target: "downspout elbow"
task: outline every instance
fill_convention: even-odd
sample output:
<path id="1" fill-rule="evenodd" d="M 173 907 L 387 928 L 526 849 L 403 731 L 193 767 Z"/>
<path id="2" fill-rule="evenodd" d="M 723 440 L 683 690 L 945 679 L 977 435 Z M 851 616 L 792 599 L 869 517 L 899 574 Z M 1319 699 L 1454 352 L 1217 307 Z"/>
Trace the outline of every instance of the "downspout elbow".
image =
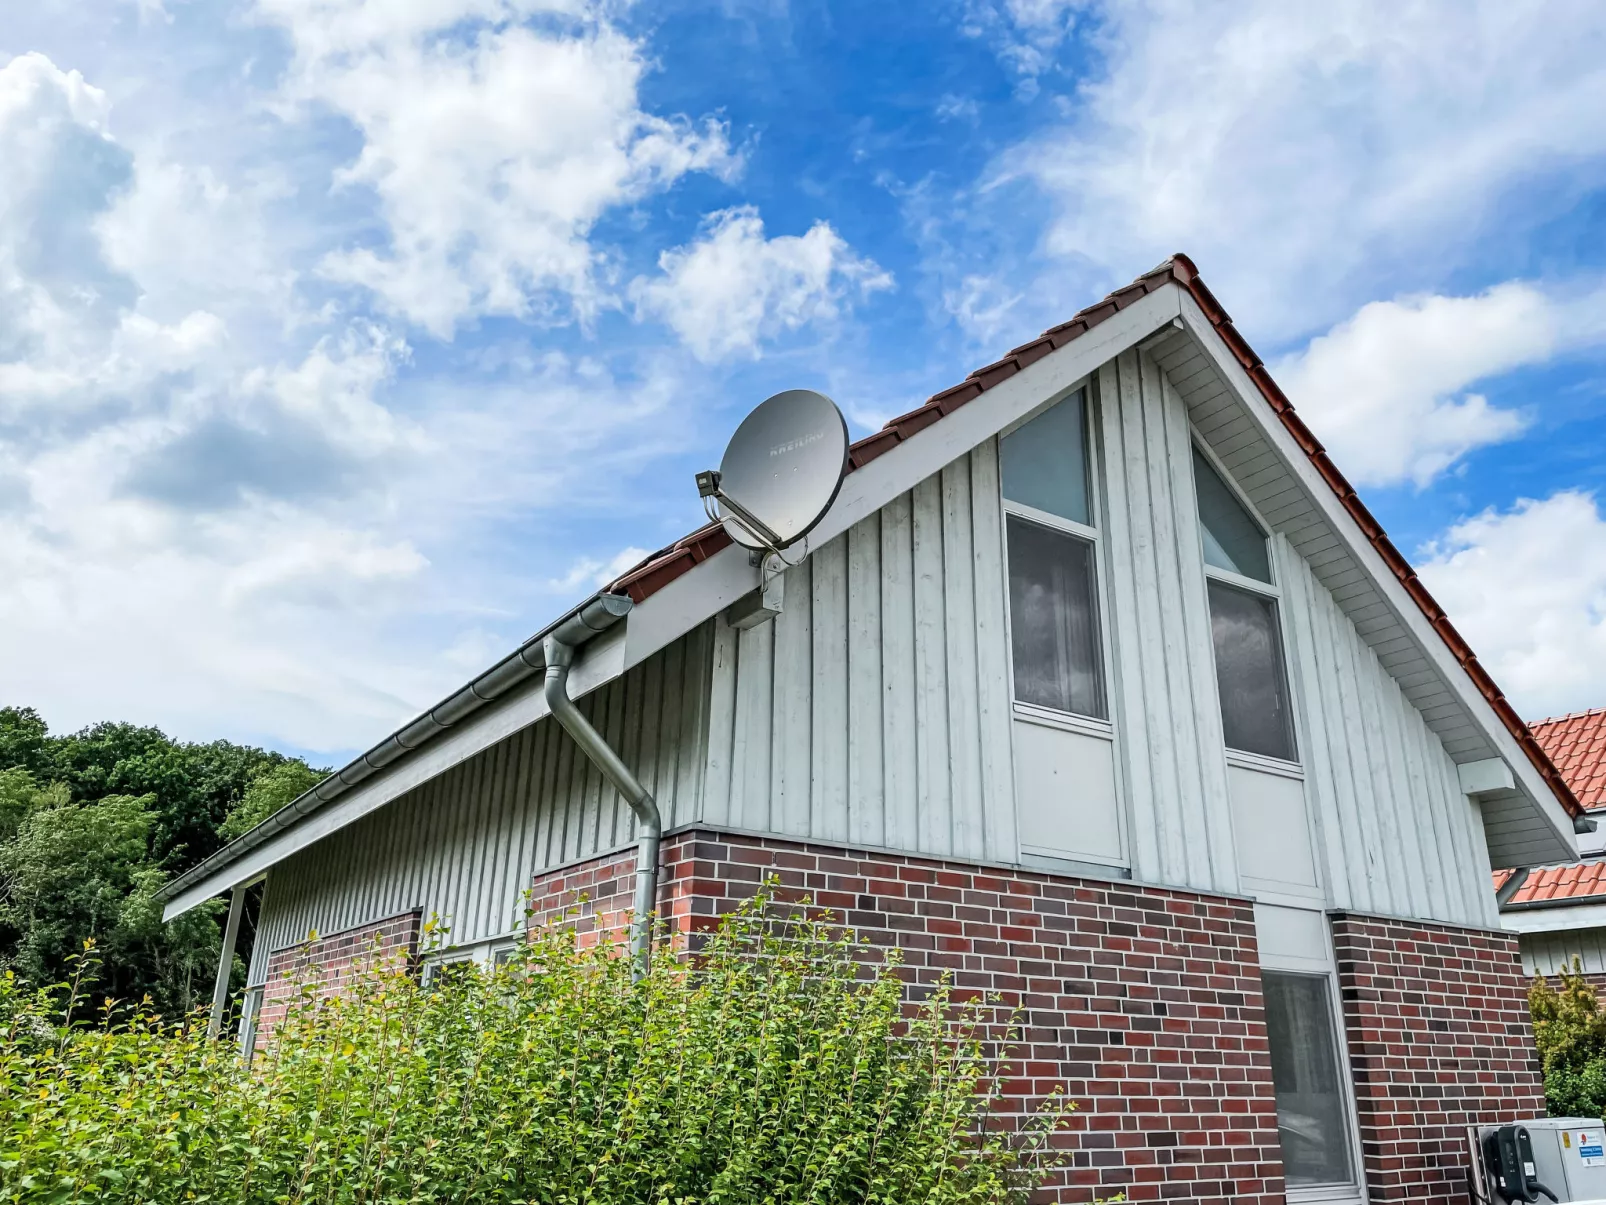
<path id="1" fill-rule="evenodd" d="M 575 705 L 568 692 L 568 678 L 576 649 L 554 633 L 543 641 L 545 665 L 544 697 L 551 714 L 586 756 L 623 796 L 637 818 L 638 848 L 630 950 L 636 977 L 644 976 L 650 964 L 652 913 L 656 904 L 659 850 L 662 833 L 661 815 L 653 797 Z"/>

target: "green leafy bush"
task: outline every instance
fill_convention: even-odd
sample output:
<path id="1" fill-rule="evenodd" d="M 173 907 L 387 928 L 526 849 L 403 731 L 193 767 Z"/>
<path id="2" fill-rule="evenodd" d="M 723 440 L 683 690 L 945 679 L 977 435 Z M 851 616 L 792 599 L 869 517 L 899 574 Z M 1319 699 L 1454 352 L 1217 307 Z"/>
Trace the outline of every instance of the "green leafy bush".
<path id="1" fill-rule="evenodd" d="M 944 988 L 919 1005 L 908 1004 L 897 970 L 822 920 L 765 913 L 761 902 L 729 918 L 691 960 L 661 956 L 640 983 L 615 949 L 577 950 L 571 932 L 542 932 L 494 974 L 467 968 L 421 988 L 406 968 L 378 966 L 359 975 L 348 994 L 322 1000 L 313 981 L 249 1069 L 223 1044 L 145 1014 L 72 1025 L 83 992 L 26 993 L 9 977 L 0 984 L 0 1201 L 239 1202 L 536 1202 L 569 1205 L 798 1202 L 975 1203 L 1023 1200 L 1053 1162 L 1049 1140 L 1065 1114 L 1055 1101 L 1018 1131 L 998 1120 L 997 1017 L 954 1006 Z"/>
<path id="2" fill-rule="evenodd" d="M 1529 989 L 1529 1002 L 1544 1079 L 1547 1111 L 1552 1116 L 1601 1117 L 1606 1114 L 1606 1014 L 1602 1011 L 1594 986 L 1585 979 L 1576 957 L 1570 970 L 1562 971 L 1560 987 L 1553 987 L 1545 977 L 1537 974 Z"/>

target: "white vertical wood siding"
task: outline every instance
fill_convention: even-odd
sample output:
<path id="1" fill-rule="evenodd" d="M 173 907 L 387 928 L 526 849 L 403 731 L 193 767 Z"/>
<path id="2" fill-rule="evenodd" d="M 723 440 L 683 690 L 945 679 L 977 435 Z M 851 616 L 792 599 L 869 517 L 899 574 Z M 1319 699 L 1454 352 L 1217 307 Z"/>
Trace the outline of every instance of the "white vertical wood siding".
<path id="1" fill-rule="evenodd" d="M 1593 928 L 1545 933 L 1523 934 L 1519 940 L 1523 966 L 1526 974 L 1556 975 L 1571 968 L 1574 957 L 1578 957 L 1583 973 L 1606 974 L 1606 928 Z"/>
<path id="2" fill-rule="evenodd" d="M 254 949 L 251 983 L 263 980 L 268 952 L 303 940 L 311 930 L 335 933 L 416 907 L 445 920 L 452 944 L 465 944 L 507 932 L 522 921 L 523 894 L 537 871 L 628 844 L 635 837 L 632 811 L 551 720 L 540 720 L 395 802 L 272 869 Z M 696 818 L 704 769 L 711 625 L 705 625 L 579 702 L 580 708 L 619 751 L 657 800 L 667 826 Z"/>
<path id="3" fill-rule="evenodd" d="M 1226 768 L 1192 480 L 1192 455 L 1186 409 L 1170 382 L 1149 357 L 1132 350 L 1100 369 L 1096 410 L 1103 444 L 1108 616 L 1114 650 L 1111 700 L 1129 805 L 1133 876 L 1145 881 L 1235 892 L 1238 886 L 1231 827 Z"/>
<path id="4" fill-rule="evenodd" d="M 1330 593 L 1280 535 L 1272 543 L 1283 592 L 1283 624 L 1300 723 L 1301 758 L 1325 858 L 1328 897 L 1335 907 L 1496 927 L 1498 923 L 1479 811 L 1460 790 L 1456 764 Z"/>
<path id="5" fill-rule="evenodd" d="M 1004 577 L 996 441 L 989 440 L 820 549 L 787 575 L 785 610 L 774 622 L 740 632 L 718 622 L 715 631 L 704 820 L 712 825 L 948 856 L 1013 862 L 1017 856 L 1011 765 Z"/>

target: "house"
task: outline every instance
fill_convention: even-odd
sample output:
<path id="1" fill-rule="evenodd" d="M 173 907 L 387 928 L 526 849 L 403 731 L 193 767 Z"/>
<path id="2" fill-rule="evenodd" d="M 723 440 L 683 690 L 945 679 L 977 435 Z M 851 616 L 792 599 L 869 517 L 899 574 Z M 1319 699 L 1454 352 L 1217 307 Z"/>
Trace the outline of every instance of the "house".
<path id="1" fill-rule="evenodd" d="M 1579 859 L 1548 865 L 1519 866 L 1494 871 L 1494 881 L 1505 927 L 1518 935 L 1525 973 L 1552 976 L 1578 962 L 1584 974 L 1598 989 L 1606 987 L 1606 831 L 1579 836 Z M 1606 816 L 1606 710 L 1601 708 L 1540 721 L 1530 728 L 1585 809 L 1598 816 Z"/>
<path id="2" fill-rule="evenodd" d="M 1067 1201 L 1112 1195 L 1211 1202 L 1463 1200 L 1467 1123 L 1543 1114 L 1516 936 L 1501 928 L 1489 868 L 1575 859 L 1583 810 L 1529 731 L 1298 416 L 1185 256 L 1178 256 L 852 446 L 850 474 L 772 607 L 749 555 L 712 524 L 664 549 L 272 818 L 173 882 L 168 916 L 215 896 L 265 880 L 246 1013 L 271 1026 L 297 964 L 346 964 L 376 940 L 410 951 L 428 914 L 450 918 L 452 956 L 490 959 L 520 937 L 526 891 L 539 921 L 585 897 L 587 924 L 615 928 L 640 889 L 679 930 L 706 924 L 770 874 L 841 913 L 874 942 L 901 947 L 912 975 L 994 992 L 1025 1021 L 1018 1107 L 1059 1084 L 1079 1103 Z"/>

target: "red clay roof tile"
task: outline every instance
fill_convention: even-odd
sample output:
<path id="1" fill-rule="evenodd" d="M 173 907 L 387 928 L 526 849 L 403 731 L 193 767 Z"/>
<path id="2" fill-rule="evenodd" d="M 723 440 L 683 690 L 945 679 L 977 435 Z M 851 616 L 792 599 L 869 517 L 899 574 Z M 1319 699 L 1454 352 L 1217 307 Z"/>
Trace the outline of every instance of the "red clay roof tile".
<path id="1" fill-rule="evenodd" d="M 1606 861 L 1593 861 L 1533 869 L 1507 903 L 1512 906 L 1587 900 L 1596 897 L 1606 898 Z M 1495 872 L 1494 885 L 1497 891 L 1510 877 L 1512 871 Z"/>
<path id="2" fill-rule="evenodd" d="M 1403 585 L 1567 812 L 1576 816 L 1584 811 L 1563 778 L 1403 557 L 1393 547 L 1378 524 L 1270 376 L 1260 358 L 1232 324 L 1229 315 L 1199 277 L 1198 270 L 1188 257 L 1179 253 L 1146 274 L 1012 352 L 1004 359 L 976 370 L 962 383 L 931 397 L 924 405 L 888 423 L 883 430 L 855 443 L 849 452 L 850 469 L 859 467 L 1021 370 L 1030 351 L 1045 340 L 1056 349 L 1149 292 L 1174 282 L 1188 292 L 1284 426 Z M 606 587 L 640 602 L 731 542 L 721 527 L 710 525 L 656 555 Z"/>
<path id="3" fill-rule="evenodd" d="M 1606 808 L 1606 707 L 1542 720 L 1530 725 L 1534 737 L 1566 780 L 1583 806 L 1589 809 Z"/>

